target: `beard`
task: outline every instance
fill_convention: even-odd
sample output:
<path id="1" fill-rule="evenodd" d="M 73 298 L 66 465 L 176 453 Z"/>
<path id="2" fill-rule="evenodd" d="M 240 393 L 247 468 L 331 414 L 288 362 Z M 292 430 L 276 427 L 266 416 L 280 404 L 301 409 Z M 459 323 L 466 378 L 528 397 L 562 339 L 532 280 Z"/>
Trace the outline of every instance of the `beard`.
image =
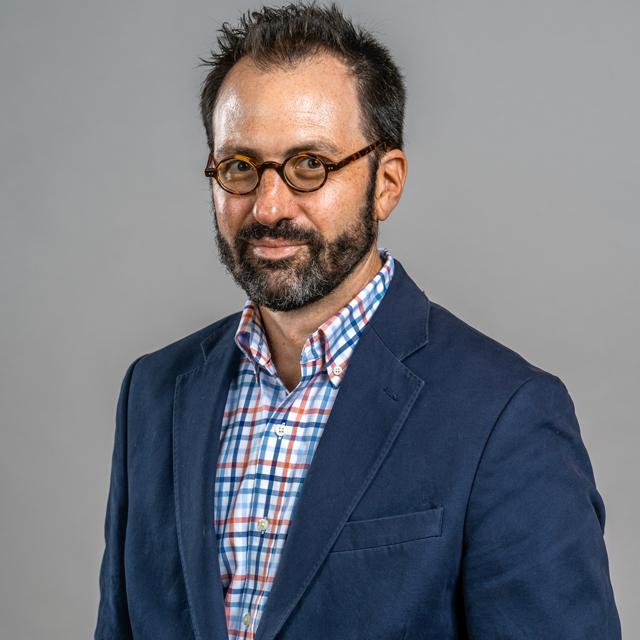
<path id="1" fill-rule="evenodd" d="M 371 170 L 366 196 L 356 221 L 334 240 L 326 240 L 317 230 L 301 228 L 288 219 L 281 219 L 272 228 L 256 222 L 241 229 L 233 240 L 233 245 L 221 234 L 217 222 L 215 207 L 213 211 L 217 247 L 220 260 L 235 281 L 255 303 L 275 311 L 289 311 L 301 308 L 326 296 L 339 286 L 369 252 L 377 237 L 377 222 L 374 218 L 375 171 Z M 306 243 L 294 255 L 279 259 L 267 259 L 255 256 L 248 241 L 263 238 L 286 240 Z"/>

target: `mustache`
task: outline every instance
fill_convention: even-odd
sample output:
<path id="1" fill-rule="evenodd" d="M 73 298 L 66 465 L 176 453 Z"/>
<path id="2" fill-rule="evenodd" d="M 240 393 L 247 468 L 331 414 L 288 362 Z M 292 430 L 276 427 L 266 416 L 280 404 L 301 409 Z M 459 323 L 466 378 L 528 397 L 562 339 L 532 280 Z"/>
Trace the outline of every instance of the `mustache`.
<path id="1" fill-rule="evenodd" d="M 301 228 L 295 225 L 290 220 L 282 219 L 275 226 L 270 227 L 257 223 L 243 228 L 236 234 L 236 243 L 243 243 L 252 240 L 259 240 L 265 238 L 281 240 L 286 240 L 316 244 L 322 241 L 320 234 L 314 230 Z"/>

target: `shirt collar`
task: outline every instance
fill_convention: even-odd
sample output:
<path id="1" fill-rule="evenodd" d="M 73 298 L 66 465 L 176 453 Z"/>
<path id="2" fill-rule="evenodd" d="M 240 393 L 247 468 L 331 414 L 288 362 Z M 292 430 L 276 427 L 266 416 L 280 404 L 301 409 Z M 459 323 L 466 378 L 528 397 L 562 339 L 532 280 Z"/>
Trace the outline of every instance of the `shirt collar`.
<path id="1" fill-rule="evenodd" d="M 302 350 L 300 360 L 303 376 L 308 372 L 315 372 L 320 367 L 325 370 L 332 385 L 338 387 L 346 370 L 351 355 L 361 334 L 387 290 L 394 272 L 394 260 L 385 248 L 379 248 L 379 254 L 384 264 L 376 274 L 347 305 L 327 320 L 307 338 Z M 247 300 L 243 308 L 240 321 L 235 336 L 236 344 L 253 364 L 257 377 L 261 368 L 276 376 L 259 308 L 252 300 Z"/>

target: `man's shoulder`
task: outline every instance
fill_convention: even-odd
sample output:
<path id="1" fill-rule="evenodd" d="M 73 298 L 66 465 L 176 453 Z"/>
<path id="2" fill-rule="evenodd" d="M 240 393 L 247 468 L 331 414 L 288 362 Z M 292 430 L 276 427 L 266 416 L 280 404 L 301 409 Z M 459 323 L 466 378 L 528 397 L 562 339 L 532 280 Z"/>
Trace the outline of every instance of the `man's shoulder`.
<path id="1" fill-rule="evenodd" d="M 394 345 L 401 344 L 403 348 L 394 352 L 410 351 L 405 363 L 424 379 L 435 379 L 441 386 L 447 379 L 458 385 L 506 384 L 507 386 L 547 372 L 534 365 L 516 350 L 491 337 L 444 306 L 432 300 L 420 285 L 416 283 L 396 259 L 396 272 L 389 290 L 376 314 L 383 313 L 377 324 L 385 341 L 394 351 Z M 406 349 L 408 343 L 412 348 Z"/>
<path id="2" fill-rule="evenodd" d="M 513 399 L 518 398 L 528 406 L 553 410 L 561 405 L 566 408 L 571 406 L 567 390 L 560 378 L 535 364 L 515 350 L 484 333 L 439 304 L 429 301 L 428 340 L 426 346 L 410 356 L 404 363 L 425 382 L 431 409 L 439 415 L 447 415 L 447 420 L 464 426 L 466 434 L 475 433 L 482 439 L 487 436 L 490 428 Z"/>
<path id="3" fill-rule="evenodd" d="M 164 346 L 154 351 L 144 354 L 137 359 L 137 370 L 143 369 L 147 373 L 156 377 L 168 376 L 172 381 L 178 375 L 192 370 L 202 365 L 205 359 L 205 354 L 208 349 L 226 337 L 228 339 L 233 337 L 239 322 L 241 312 L 236 312 L 220 319 Z"/>
<path id="4" fill-rule="evenodd" d="M 440 373 L 444 373 L 465 387 L 493 387 L 514 388 L 532 378 L 550 373 L 531 363 L 525 356 L 463 320 L 454 313 L 440 304 L 430 301 L 429 306 L 429 343 L 424 355 Z"/>

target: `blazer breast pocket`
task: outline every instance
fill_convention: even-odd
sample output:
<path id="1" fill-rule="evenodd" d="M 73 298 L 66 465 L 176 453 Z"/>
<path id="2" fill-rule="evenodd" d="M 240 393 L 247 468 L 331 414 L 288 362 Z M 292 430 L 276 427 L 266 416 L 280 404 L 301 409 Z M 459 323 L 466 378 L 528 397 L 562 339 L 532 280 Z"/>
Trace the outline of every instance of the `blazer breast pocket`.
<path id="1" fill-rule="evenodd" d="M 442 536 L 443 507 L 439 506 L 426 510 L 385 517 L 356 521 L 347 521 L 330 552 L 336 552 L 372 548 L 390 545 L 433 537 Z"/>

